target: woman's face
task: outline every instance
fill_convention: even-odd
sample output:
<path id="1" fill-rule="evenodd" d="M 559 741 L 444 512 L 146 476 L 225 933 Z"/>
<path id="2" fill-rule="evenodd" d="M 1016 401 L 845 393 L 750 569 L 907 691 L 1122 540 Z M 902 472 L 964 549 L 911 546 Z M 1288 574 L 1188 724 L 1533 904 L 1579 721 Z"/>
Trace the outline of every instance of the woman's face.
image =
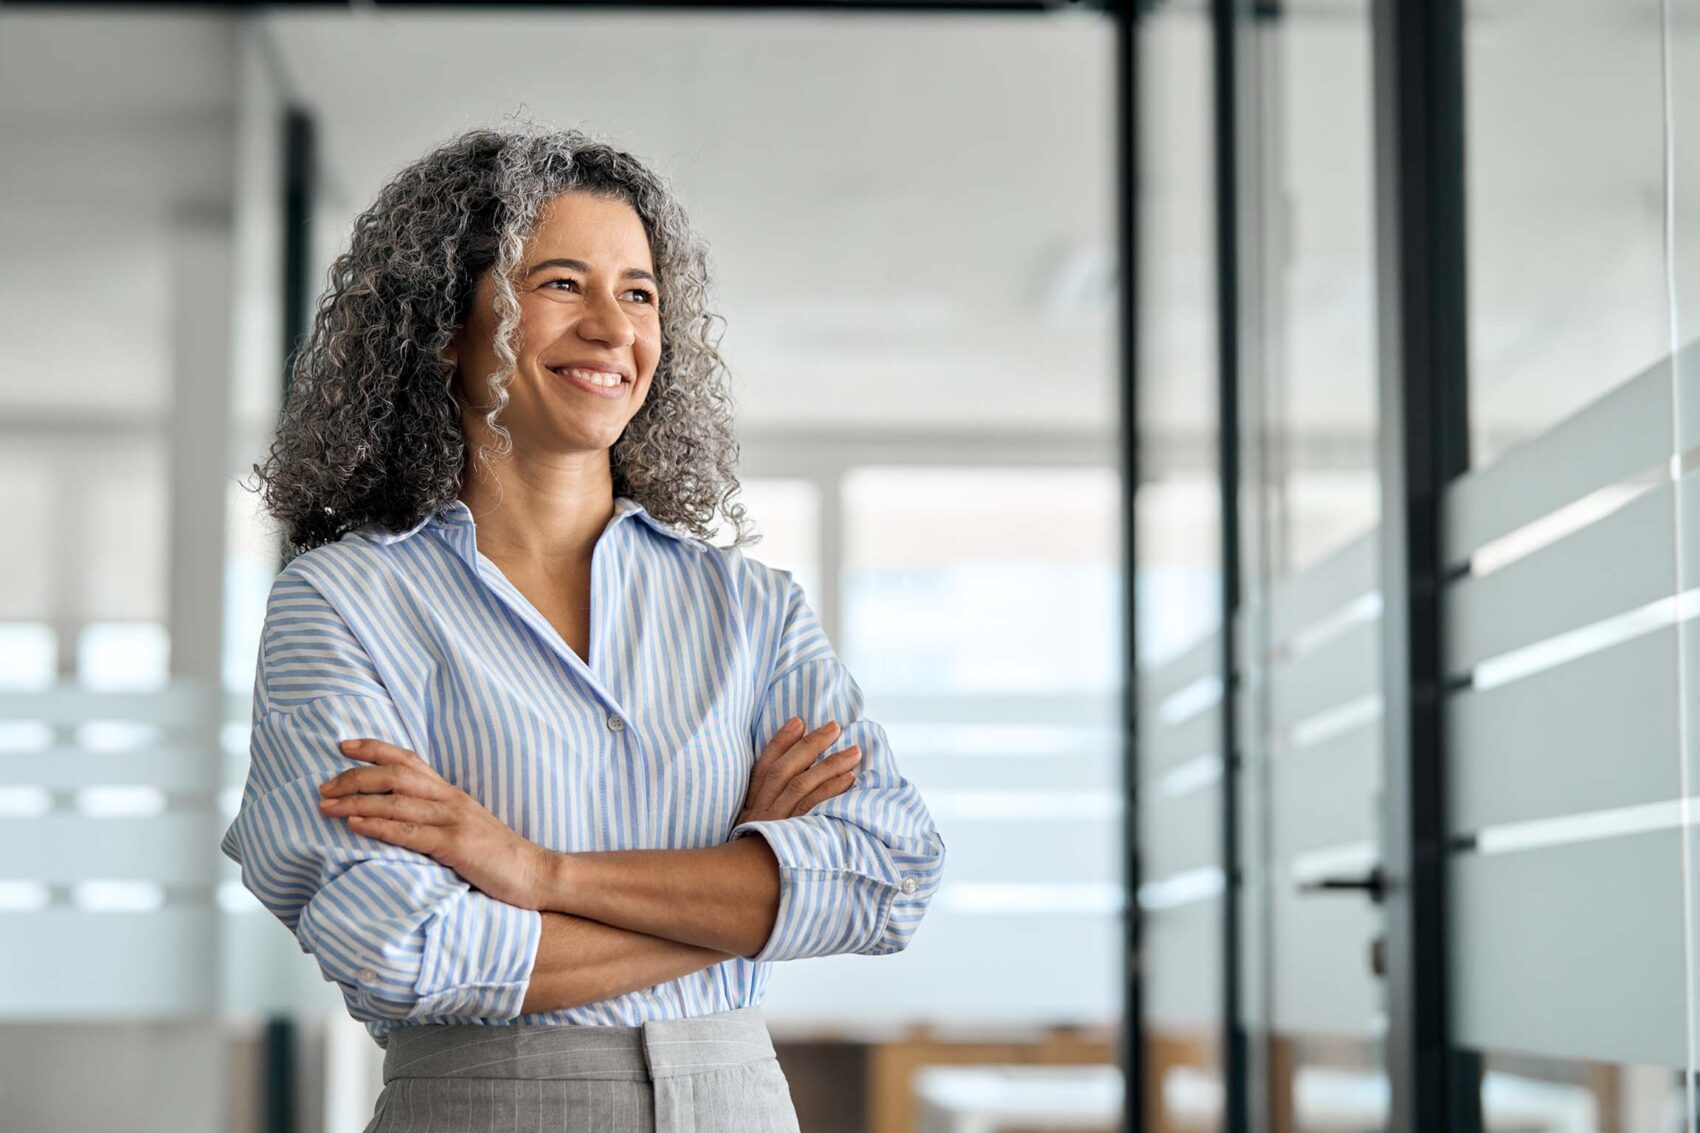
<path id="1" fill-rule="evenodd" d="M 515 454 L 536 457 L 610 449 L 643 403 L 661 354 L 659 295 L 649 244 L 640 218 L 628 203 L 571 191 L 546 204 L 526 244 L 514 284 L 521 315 L 512 340 L 517 361 L 502 422 L 512 435 Z M 476 409 L 490 405 L 489 376 L 500 368 L 493 347 L 496 321 L 493 281 L 488 270 L 478 283 L 470 315 L 444 355 L 458 364 L 454 389 L 461 402 Z M 594 375 L 568 372 L 575 366 L 620 371 L 612 387 L 596 385 Z"/>

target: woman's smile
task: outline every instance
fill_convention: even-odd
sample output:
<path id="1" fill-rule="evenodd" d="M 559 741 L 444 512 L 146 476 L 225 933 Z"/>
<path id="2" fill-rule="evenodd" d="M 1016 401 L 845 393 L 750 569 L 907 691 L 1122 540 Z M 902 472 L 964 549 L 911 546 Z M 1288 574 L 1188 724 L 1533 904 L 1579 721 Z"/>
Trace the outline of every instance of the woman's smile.
<path id="1" fill-rule="evenodd" d="M 603 398 L 613 399 L 625 396 L 630 388 L 630 380 L 623 375 L 595 369 L 565 368 L 550 368 L 549 372 L 564 380 L 568 384 Z"/>

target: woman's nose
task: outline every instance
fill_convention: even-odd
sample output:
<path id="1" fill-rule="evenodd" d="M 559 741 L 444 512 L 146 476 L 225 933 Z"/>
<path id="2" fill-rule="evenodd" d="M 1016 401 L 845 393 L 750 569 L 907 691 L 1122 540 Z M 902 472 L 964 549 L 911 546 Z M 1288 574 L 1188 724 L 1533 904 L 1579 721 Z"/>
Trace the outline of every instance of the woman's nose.
<path id="1" fill-rule="evenodd" d="M 632 343 L 636 337 L 632 323 L 614 297 L 609 295 L 594 295 L 585 305 L 578 320 L 576 329 L 581 337 L 618 347 L 623 347 Z"/>

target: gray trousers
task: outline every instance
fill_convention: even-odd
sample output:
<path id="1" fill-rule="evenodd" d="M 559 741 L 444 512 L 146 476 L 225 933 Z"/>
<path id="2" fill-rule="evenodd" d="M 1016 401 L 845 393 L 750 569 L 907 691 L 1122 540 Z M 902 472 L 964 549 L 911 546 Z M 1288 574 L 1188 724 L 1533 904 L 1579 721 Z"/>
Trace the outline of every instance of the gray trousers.
<path id="1" fill-rule="evenodd" d="M 570 1026 L 525 1024 L 413 1025 L 389 1031 L 382 1070 L 384 1085 L 366 1133 L 493 1133 L 586 1130 L 604 1133 L 799 1133 L 798 1118 L 759 1005 L 687 1019 L 653 1021 L 637 1026 Z"/>

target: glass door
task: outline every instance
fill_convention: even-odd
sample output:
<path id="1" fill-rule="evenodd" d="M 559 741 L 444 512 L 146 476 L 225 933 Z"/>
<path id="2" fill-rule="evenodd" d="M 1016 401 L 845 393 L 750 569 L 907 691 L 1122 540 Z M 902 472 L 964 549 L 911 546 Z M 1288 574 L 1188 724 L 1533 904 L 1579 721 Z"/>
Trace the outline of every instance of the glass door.
<path id="1" fill-rule="evenodd" d="M 1387 1018 L 1378 966 L 1381 911 L 1377 903 L 1383 766 L 1375 239 L 1370 0 L 1297 0 L 1241 25 L 1236 72 L 1239 206 L 1239 478 L 1241 593 L 1236 619 L 1238 790 L 1243 1021 L 1247 1040 L 1249 1127 L 1261 1130 L 1380 1130 L 1387 1124 L 1388 1086 L 1380 1049 Z"/>

